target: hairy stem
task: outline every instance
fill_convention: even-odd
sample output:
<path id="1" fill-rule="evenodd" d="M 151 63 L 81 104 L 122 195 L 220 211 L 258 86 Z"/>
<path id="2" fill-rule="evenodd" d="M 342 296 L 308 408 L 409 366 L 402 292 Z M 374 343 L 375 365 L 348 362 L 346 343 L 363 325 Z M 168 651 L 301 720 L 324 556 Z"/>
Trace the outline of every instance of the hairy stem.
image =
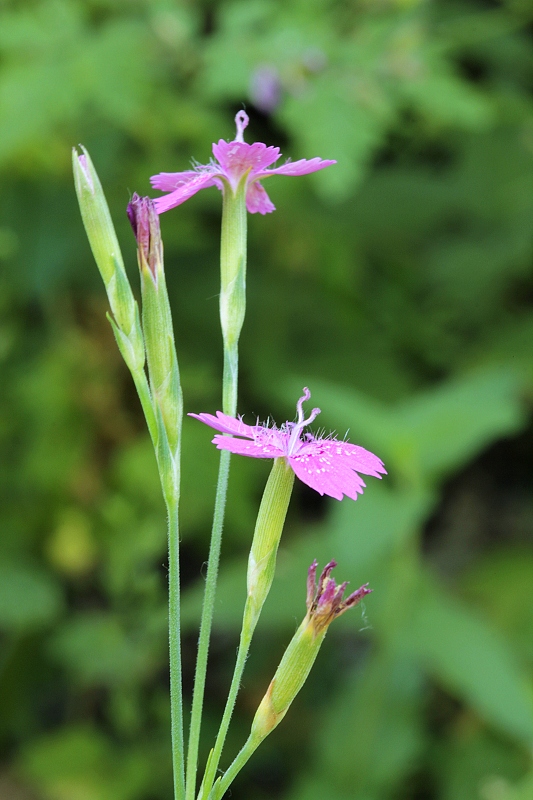
<path id="1" fill-rule="evenodd" d="M 215 785 L 214 789 L 209 800 L 219 800 L 224 794 L 238 774 L 246 764 L 257 748 L 261 744 L 261 740 L 253 739 L 251 735 L 230 766 L 221 778 L 219 783 Z"/>
<path id="2" fill-rule="evenodd" d="M 202 800 L 208 796 L 214 781 L 240 686 L 251 642 L 262 608 L 270 590 L 275 571 L 277 552 L 294 483 L 294 473 L 284 458 L 279 458 L 275 461 L 264 491 L 256 523 L 250 554 L 248 570 L 248 594 L 245 606 L 237 656 L 234 672 L 220 727 L 204 778 Z"/>
<path id="3" fill-rule="evenodd" d="M 246 180 L 242 179 L 235 192 L 229 185 L 224 187 L 221 233 L 221 250 L 220 259 L 221 273 L 220 314 L 224 351 L 223 386 L 222 390 L 223 412 L 230 416 L 236 416 L 238 384 L 238 342 L 245 314 L 247 218 L 246 205 Z M 221 451 L 219 471 L 200 629 L 191 714 L 190 732 L 187 759 L 186 800 L 194 800 L 196 792 L 196 778 L 202 714 L 208 657 L 220 556 L 227 490 L 229 478 L 230 452 Z"/>
<path id="4" fill-rule="evenodd" d="M 182 674 L 180 628 L 180 582 L 179 547 L 178 502 L 167 503 L 168 516 L 169 576 L 169 632 L 170 666 L 171 724 L 172 757 L 174 781 L 174 794 L 175 800 L 183 800 L 185 796 L 184 761 L 183 713 L 182 688 Z"/>
<path id="5" fill-rule="evenodd" d="M 220 459 L 211 538 L 202 610 L 191 714 L 189 744 L 187 758 L 186 800 L 194 800 L 196 789 L 196 778 L 199 746 L 208 657 L 220 557 L 226 499 L 229 479 L 230 453 L 224 450 L 220 454 Z M 226 349 L 224 354 L 223 403 L 224 412 L 234 416 L 236 412 L 238 371 L 238 354 L 236 345 L 230 354 Z"/>
<path id="6" fill-rule="evenodd" d="M 229 451 L 221 451 L 211 541 L 208 562 L 199 638 L 191 716 L 189 743 L 187 759 L 187 785 L 186 800 L 194 800 L 196 789 L 196 780 L 197 762 L 203 704 L 210 637 L 214 610 L 214 605 L 222 536 L 225 506 L 229 475 L 230 455 Z"/>

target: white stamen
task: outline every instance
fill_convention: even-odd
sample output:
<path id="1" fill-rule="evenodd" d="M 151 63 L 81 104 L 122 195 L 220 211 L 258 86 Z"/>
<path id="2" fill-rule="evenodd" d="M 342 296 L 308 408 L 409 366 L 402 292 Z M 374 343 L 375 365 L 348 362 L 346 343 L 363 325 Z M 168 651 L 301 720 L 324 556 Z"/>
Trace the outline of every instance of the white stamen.
<path id="1" fill-rule="evenodd" d="M 314 408 L 307 419 L 304 418 L 303 403 L 304 402 L 310 399 L 311 395 L 308 387 L 303 388 L 304 393 L 297 403 L 297 409 L 298 419 L 296 423 L 291 423 L 292 429 L 288 445 L 287 454 L 291 456 L 297 444 L 300 440 L 300 434 L 303 428 L 310 424 L 320 412 L 320 408 Z"/>
<path id="2" fill-rule="evenodd" d="M 304 418 L 304 414 L 302 406 L 304 401 L 310 400 L 311 394 L 308 388 L 305 386 L 303 390 L 304 394 L 297 403 L 298 424 L 302 423 Z"/>
<path id="3" fill-rule="evenodd" d="M 236 136 L 234 141 L 240 142 L 244 142 L 243 134 L 244 130 L 249 124 L 249 118 L 245 111 L 240 111 L 235 115 L 236 131 Z"/>

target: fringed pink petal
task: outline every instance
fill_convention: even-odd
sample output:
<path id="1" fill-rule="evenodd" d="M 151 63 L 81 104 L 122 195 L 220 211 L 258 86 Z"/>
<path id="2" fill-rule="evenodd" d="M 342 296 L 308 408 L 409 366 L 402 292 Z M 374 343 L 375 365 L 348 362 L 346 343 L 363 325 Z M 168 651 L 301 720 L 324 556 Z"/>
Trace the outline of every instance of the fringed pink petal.
<path id="1" fill-rule="evenodd" d="M 195 173 L 196 177 L 182 184 L 179 188 L 167 195 L 155 199 L 154 201 L 158 215 L 183 203 L 202 189 L 215 185 L 215 182 L 211 174 L 199 174 Z"/>
<path id="2" fill-rule="evenodd" d="M 181 185 L 190 181 L 198 177 L 199 173 L 194 170 L 188 170 L 188 171 L 169 173 L 165 172 L 152 176 L 150 180 L 152 187 L 161 191 L 170 192 L 180 188 Z"/>
<path id="3" fill-rule="evenodd" d="M 319 447 L 322 454 L 328 456 L 332 461 L 342 463 L 354 470 L 358 472 L 380 478 L 383 474 L 387 474 L 386 470 L 382 461 L 372 453 L 364 448 L 347 442 L 332 439 L 330 440 L 320 440 L 303 445 L 298 451 L 299 455 L 311 454 L 316 453 Z"/>
<path id="4" fill-rule="evenodd" d="M 220 411 L 216 411 L 216 417 L 207 413 L 194 414 L 196 413 L 189 413 L 188 415 L 219 431 L 244 437 L 253 438 L 256 427 L 249 426 L 239 419 L 227 415 Z"/>
<path id="5" fill-rule="evenodd" d="M 337 163 L 335 160 L 325 160 L 317 157 L 312 159 L 302 159 L 295 162 L 288 162 L 274 169 L 265 169 L 261 174 L 260 178 L 268 177 L 275 174 L 293 176 L 299 176 L 315 172 Z"/>
<path id="6" fill-rule="evenodd" d="M 339 500 L 345 495 L 356 501 L 358 494 L 362 494 L 365 484 L 362 478 L 355 472 L 343 465 L 335 464 L 298 456 L 289 457 L 289 462 L 297 477 L 320 494 L 325 494 Z"/>
<path id="7" fill-rule="evenodd" d="M 233 141 L 229 143 L 221 139 L 217 144 L 213 144 L 213 154 L 232 183 L 239 180 L 248 170 L 251 178 L 252 177 L 276 161 L 280 154 L 280 149 L 276 147 L 267 147 L 264 143 L 257 142 L 251 145 L 243 142 Z"/>

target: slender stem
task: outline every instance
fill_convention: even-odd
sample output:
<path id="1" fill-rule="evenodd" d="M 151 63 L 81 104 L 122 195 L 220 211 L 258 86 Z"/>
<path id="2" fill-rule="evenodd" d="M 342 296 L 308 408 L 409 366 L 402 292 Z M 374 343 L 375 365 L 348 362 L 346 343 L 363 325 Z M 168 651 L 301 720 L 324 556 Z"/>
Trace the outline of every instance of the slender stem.
<path id="1" fill-rule="evenodd" d="M 196 792 L 196 779 L 200 736 L 208 657 L 220 556 L 227 491 L 229 479 L 230 455 L 229 451 L 222 450 L 220 454 L 219 469 L 212 529 L 201 618 L 193 694 L 187 762 L 186 800 L 194 800 Z M 232 354 L 225 349 L 224 356 L 223 391 L 223 405 L 224 413 L 234 416 L 236 412 L 238 377 L 238 353 L 236 345 Z"/>
<path id="2" fill-rule="evenodd" d="M 170 667 L 171 725 L 172 757 L 174 781 L 174 800 L 182 800 L 185 796 L 183 716 L 182 685 L 181 645 L 180 636 L 180 582 L 179 547 L 178 502 L 167 502 L 168 516 L 169 574 L 169 633 Z"/>
<path id="3" fill-rule="evenodd" d="M 169 585 L 169 644 L 170 668 L 171 737 L 172 757 L 174 787 L 174 800 L 183 800 L 185 795 L 183 713 L 180 620 L 180 576 L 179 553 L 179 472 L 173 474 L 173 497 L 165 497 L 168 519 Z M 157 455 L 159 433 L 148 381 L 144 370 L 132 373 L 154 447 Z M 161 471 L 162 465 L 158 464 L 162 486 L 166 485 Z M 175 455 L 179 458 L 179 450 Z"/>
<path id="4" fill-rule="evenodd" d="M 174 498 L 166 497 L 168 520 L 169 584 L 169 643 L 170 665 L 171 723 L 172 758 L 174 782 L 174 800 L 183 800 L 185 795 L 182 678 L 180 623 L 180 576 L 179 553 L 179 476 L 174 474 Z M 156 454 L 158 449 L 157 444 L 159 435 L 148 381 L 144 370 L 132 373 Z M 160 469 L 160 477 L 164 486 L 163 476 Z"/>
<path id="5" fill-rule="evenodd" d="M 223 747 L 231 719 L 245 666 L 253 633 L 254 627 L 243 624 L 240 636 L 238 652 L 231 684 L 220 727 L 210 760 L 208 770 L 205 775 L 203 794 L 201 800 L 208 797 L 217 771 Z M 245 611 L 245 620 L 251 603 L 247 600 Z"/>
<path id="6" fill-rule="evenodd" d="M 230 766 L 221 778 L 220 782 L 216 785 L 212 795 L 213 800 L 219 800 L 223 795 L 232 782 L 248 761 L 262 741 L 261 739 L 254 739 L 250 736 Z"/>
<path id="7" fill-rule="evenodd" d="M 149 198 L 134 198 L 129 208 L 135 220 L 134 228 L 138 245 L 138 259 L 141 277 L 142 315 L 142 328 L 150 389 L 145 385 L 144 372 L 136 378 L 143 407 L 148 407 L 148 396 L 152 397 L 147 420 L 155 449 L 162 489 L 168 513 L 169 595 L 169 652 L 170 674 L 171 738 L 174 790 L 174 800 L 185 800 L 183 704 L 180 616 L 179 512 L 180 486 L 180 456 L 183 404 L 178 362 L 175 346 L 172 318 L 164 272 L 163 255 L 158 216 L 153 203 Z"/>
<path id="8" fill-rule="evenodd" d="M 210 637 L 214 610 L 214 604 L 222 537 L 225 505 L 229 475 L 230 455 L 229 451 L 221 451 L 211 541 L 208 562 L 199 638 L 192 706 L 187 764 L 186 800 L 193 800 L 196 792 L 196 779 L 198 752 Z"/>
<path id="9" fill-rule="evenodd" d="M 152 402 L 148 381 L 144 369 L 137 372 L 132 372 L 132 375 L 142 407 L 148 428 L 154 447 L 157 452 L 157 424 Z"/>
<path id="10" fill-rule="evenodd" d="M 238 347 L 236 345 L 230 349 L 225 347 L 224 354 L 223 377 L 222 397 L 224 413 L 230 416 L 236 416 L 237 402 L 238 378 Z"/>
<path id="11" fill-rule="evenodd" d="M 240 686 L 252 638 L 264 603 L 270 590 L 275 571 L 277 551 L 282 533 L 294 481 L 294 473 L 284 458 L 279 458 L 275 461 L 264 491 L 258 515 L 250 554 L 248 570 L 248 594 L 245 606 L 237 656 L 234 672 L 220 727 L 205 775 L 202 799 L 208 796 L 214 781 Z"/>
<path id="12" fill-rule="evenodd" d="M 174 800 L 183 800 L 185 796 L 182 676 L 180 622 L 180 575 L 179 552 L 179 503 L 180 485 L 179 470 L 173 474 L 173 497 L 165 497 L 168 519 L 169 584 L 169 645 L 170 669 L 171 738 L 172 758 L 174 786 Z M 159 433 L 150 390 L 145 372 L 143 370 L 136 373 L 132 373 L 154 447 L 157 455 Z M 161 471 L 162 465 L 158 464 L 162 486 L 165 486 L 164 476 Z M 179 460 L 179 449 L 175 456 Z"/>
<path id="13" fill-rule="evenodd" d="M 223 389 L 223 412 L 230 416 L 236 416 L 238 384 L 238 341 L 245 314 L 247 216 L 246 207 L 246 180 L 243 178 L 235 192 L 229 185 L 224 187 L 221 233 L 221 276 L 220 313 L 224 350 Z M 201 723 L 210 638 L 211 633 L 228 483 L 229 477 L 230 452 L 221 451 L 219 470 L 200 630 L 193 694 L 187 762 L 186 787 L 186 800 L 194 800 L 196 792 L 196 779 Z"/>

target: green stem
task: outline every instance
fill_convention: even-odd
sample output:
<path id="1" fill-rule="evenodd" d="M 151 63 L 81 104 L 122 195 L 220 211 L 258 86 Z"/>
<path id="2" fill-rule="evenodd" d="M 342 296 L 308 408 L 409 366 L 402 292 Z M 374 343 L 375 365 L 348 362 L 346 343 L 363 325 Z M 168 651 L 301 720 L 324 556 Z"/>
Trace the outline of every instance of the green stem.
<path id="1" fill-rule="evenodd" d="M 192 705 L 187 765 L 186 800 L 194 800 L 196 789 L 196 778 L 199 742 L 209 647 L 219 563 L 227 489 L 229 477 L 230 453 L 224 450 L 220 454 L 220 460 L 212 531 L 200 628 Z"/>
<path id="2" fill-rule="evenodd" d="M 208 796 L 214 781 L 240 686 L 252 638 L 264 603 L 268 595 L 274 576 L 278 546 L 281 537 L 294 482 L 294 473 L 283 457 L 275 460 L 265 488 L 258 515 L 250 555 L 248 573 L 248 594 L 245 607 L 237 657 L 232 680 L 221 724 L 204 779 L 202 799 Z"/>
<path id="3" fill-rule="evenodd" d="M 253 633 L 255 626 L 243 624 L 240 636 L 238 652 L 232 680 L 221 724 L 204 779 L 201 800 L 208 797 L 215 777 L 235 704 L 247 658 Z M 249 601 L 247 599 L 244 617 L 248 617 Z"/>
<path id="4" fill-rule="evenodd" d="M 245 316 L 246 304 L 246 263 L 247 223 L 246 198 L 246 180 L 244 177 L 234 193 L 229 187 L 224 187 L 221 233 L 221 246 L 220 259 L 221 273 L 220 312 L 222 334 L 224 343 L 225 373 L 224 379 L 228 389 L 231 384 L 235 390 L 235 395 L 223 409 L 225 414 L 234 415 L 236 411 L 237 365 L 237 347 Z"/>
<path id="5" fill-rule="evenodd" d="M 170 668 L 171 724 L 172 757 L 174 781 L 174 800 L 182 800 L 185 796 L 183 716 L 181 647 L 180 634 L 180 586 L 178 505 L 177 501 L 167 502 L 168 518 L 169 575 L 169 634 Z"/>
<path id="6" fill-rule="evenodd" d="M 152 442 L 157 453 L 157 439 L 158 435 L 157 428 L 157 423 L 153 407 L 151 395 L 148 382 L 144 369 L 132 373 L 133 378 L 142 407 Z"/>
<path id="7" fill-rule="evenodd" d="M 235 417 L 236 415 L 238 380 L 238 349 L 236 345 L 230 350 L 225 348 L 224 353 L 223 380 L 222 395 L 223 401 L 223 410 L 225 414 Z"/>
<path id="8" fill-rule="evenodd" d="M 254 739 L 250 736 L 243 747 L 222 777 L 219 783 L 215 785 L 214 790 L 211 795 L 209 800 L 220 800 L 237 775 L 245 765 L 261 743 L 262 739 Z"/>
<path id="9" fill-rule="evenodd" d="M 223 450 L 220 454 L 220 460 L 211 537 L 200 627 L 191 713 L 190 732 L 187 759 L 186 800 L 194 800 L 196 792 L 196 780 L 200 735 L 210 639 L 211 634 L 220 557 L 226 500 L 229 478 L 230 452 Z M 224 357 L 223 402 L 224 413 L 235 416 L 237 393 L 237 347 L 231 358 L 225 350 Z"/>
<path id="10" fill-rule="evenodd" d="M 169 583 L 169 640 L 171 715 L 171 738 L 174 785 L 174 800 L 183 800 L 185 795 L 182 679 L 180 624 L 180 576 L 179 553 L 179 477 L 173 472 L 173 497 L 166 497 L 168 521 Z M 132 374 L 156 454 L 158 450 L 158 441 L 159 433 L 150 390 L 145 371 L 140 369 Z M 161 473 L 162 465 L 158 464 L 162 486 L 166 485 Z"/>
<path id="11" fill-rule="evenodd" d="M 145 385 L 144 374 L 138 376 L 141 400 L 146 409 L 149 395 L 153 398 L 150 404 L 152 412 L 147 418 L 155 449 L 162 489 L 168 513 L 169 595 L 169 651 L 170 673 L 171 740 L 174 789 L 174 800 L 185 800 L 185 787 L 180 610 L 179 521 L 180 477 L 180 456 L 183 402 L 170 306 L 164 273 L 163 254 L 158 217 L 153 202 L 146 198 L 135 202 L 132 212 L 136 218 L 136 235 L 138 243 L 138 259 L 141 277 L 142 313 L 142 329 L 150 386 L 150 391 Z"/>
<path id="12" fill-rule="evenodd" d="M 246 180 L 242 179 L 235 193 L 228 185 L 224 187 L 221 233 L 221 276 L 220 313 L 224 350 L 224 358 L 222 403 L 223 413 L 236 417 L 238 384 L 238 342 L 245 314 L 246 248 L 247 233 Z M 196 792 L 196 778 L 202 714 L 210 639 L 218 574 L 229 473 L 230 455 L 229 451 L 221 451 L 220 461 L 201 621 L 194 683 L 188 751 L 187 757 L 186 800 L 194 800 Z"/>

